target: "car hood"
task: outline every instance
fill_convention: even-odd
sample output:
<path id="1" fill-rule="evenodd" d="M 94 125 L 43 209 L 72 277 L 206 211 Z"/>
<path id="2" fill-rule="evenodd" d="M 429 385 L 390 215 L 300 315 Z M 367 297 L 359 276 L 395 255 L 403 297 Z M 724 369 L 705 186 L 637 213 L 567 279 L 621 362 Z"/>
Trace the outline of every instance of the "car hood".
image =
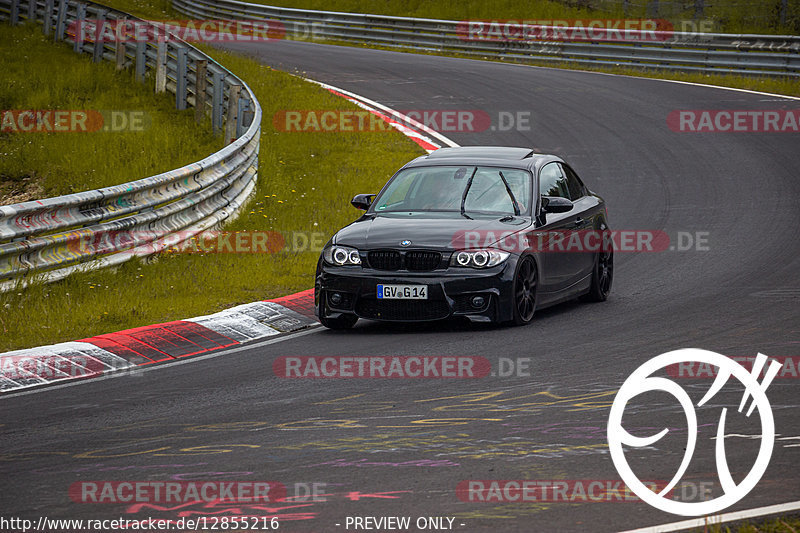
<path id="1" fill-rule="evenodd" d="M 411 241 L 409 248 L 416 249 L 420 248 L 444 250 L 464 247 L 465 238 L 470 238 L 472 243 L 479 242 L 481 246 L 491 244 L 505 236 L 517 232 L 531 225 L 531 220 L 526 217 L 515 217 L 511 220 L 501 222 L 499 218 L 478 218 L 471 220 L 457 214 L 403 213 L 385 213 L 377 215 L 367 215 L 339 231 L 334 237 L 334 243 L 366 250 L 384 248 L 400 249 L 400 241 Z"/>

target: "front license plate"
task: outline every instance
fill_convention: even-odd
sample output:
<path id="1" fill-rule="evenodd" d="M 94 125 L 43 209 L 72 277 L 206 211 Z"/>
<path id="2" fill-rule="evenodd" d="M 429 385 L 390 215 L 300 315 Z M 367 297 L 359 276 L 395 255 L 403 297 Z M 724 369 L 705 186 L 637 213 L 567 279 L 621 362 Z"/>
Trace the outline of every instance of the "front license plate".
<path id="1" fill-rule="evenodd" d="M 383 285 L 379 284 L 377 287 L 377 299 L 427 299 L 428 296 L 427 285 Z"/>

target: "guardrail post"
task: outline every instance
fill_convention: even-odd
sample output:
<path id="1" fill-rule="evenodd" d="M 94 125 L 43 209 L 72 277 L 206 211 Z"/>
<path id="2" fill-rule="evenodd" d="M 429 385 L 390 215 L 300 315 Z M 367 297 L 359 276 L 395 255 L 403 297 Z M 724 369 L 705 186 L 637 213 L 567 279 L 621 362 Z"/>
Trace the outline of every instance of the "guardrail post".
<path id="1" fill-rule="evenodd" d="M 239 112 L 239 103 L 242 86 L 240 85 L 232 85 L 229 89 L 228 104 L 226 118 L 226 123 L 225 140 L 226 144 L 233 142 L 237 137 L 237 124 Z"/>
<path id="2" fill-rule="evenodd" d="M 106 20 L 106 16 L 108 12 L 104 10 L 99 13 L 95 22 L 96 24 L 96 30 L 94 38 L 93 59 L 94 63 L 102 61 L 105 47 L 104 44 L 104 32 Z"/>
<path id="3" fill-rule="evenodd" d="M 202 122 L 205 115 L 206 94 L 207 86 L 207 60 L 199 60 L 195 62 L 195 119 L 198 123 Z"/>
<path id="4" fill-rule="evenodd" d="M 117 71 L 121 70 L 125 68 L 125 64 L 127 49 L 127 34 L 126 27 L 127 19 L 116 19 L 115 38 L 115 62 Z M 122 25 L 122 34 L 120 34 L 120 25 Z"/>
<path id="5" fill-rule="evenodd" d="M 9 19 L 11 25 L 18 25 L 19 21 L 19 0 L 11 0 L 10 13 L 10 21 Z"/>
<path id="6" fill-rule="evenodd" d="M 45 9 L 43 17 L 43 33 L 45 36 L 49 36 L 52 25 L 52 18 L 54 7 L 54 0 L 45 0 Z"/>
<path id="7" fill-rule="evenodd" d="M 65 23 L 68 5 L 66 0 L 59 0 L 58 12 L 57 15 L 55 32 L 54 37 L 54 42 L 63 40 L 64 36 L 65 28 Z"/>
<path id="8" fill-rule="evenodd" d="M 243 119 L 243 113 L 247 103 L 246 99 L 243 96 L 238 99 L 237 107 L 235 131 L 235 138 L 238 138 L 241 134 Z"/>
<path id="9" fill-rule="evenodd" d="M 157 46 L 156 70 L 155 79 L 155 93 L 163 93 L 166 89 L 166 83 L 167 77 L 166 73 L 167 53 L 167 45 L 164 36 L 159 36 Z"/>
<path id="10" fill-rule="evenodd" d="M 786 18 L 788 7 L 788 0 L 781 0 L 781 3 L 779 19 L 780 26 L 785 26 L 786 22 Z"/>
<path id="11" fill-rule="evenodd" d="M 144 41 L 136 41 L 135 62 L 135 78 L 141 83 L 143 83 L 145 79 L 146 65 L 146 49 L 147 43 Z"/>
<path id="12" fill-rule="evenodd" d="M 77 5 L 75 26 L 74 49 L 75 53 L 82 53 L 83 49 L 85 35 L 85 31 L 86 5 L 81 3 Z"/>
<path id="13" fill-rule="evenodd" d="M 216 71 L 212 75 L 213 92 L 212 97 L 212 124 L 213 132 L 216 133 L 220 131 L 222 127 L 223 106 L 224 92 L 224 73 Z"/>
<path id="14" fill-rule="evenodd" d="M 695 0 L 695 9 L 694 18 L 699 19 L 703 18 L 704 12 L 704 0 Z"/>
<path id="15" fill-rule="evenodd" d="M 185 110 L 187 103 L 187 95 L 188 49 L 185 47 L 180 45 L 177 49 L 177 60 L 176 83 L 176 110 Z"/>
<path id="16" fill-rule="evenodd" d="M 238 138 L 242 136 L 252 122 L 252 114 L 250 111 L 251 103 L 249 99 L 245 97 L 239 98 L 239 107 L 237 117 L 237 128 L 236 137 Z"/>
<path id="17" fill-rule="evenodd" d="M 28 11 L 27 15 L 28 21 L 35 22 L 36 20 L 36 0 L 29 0 L 28 3 Z"/>

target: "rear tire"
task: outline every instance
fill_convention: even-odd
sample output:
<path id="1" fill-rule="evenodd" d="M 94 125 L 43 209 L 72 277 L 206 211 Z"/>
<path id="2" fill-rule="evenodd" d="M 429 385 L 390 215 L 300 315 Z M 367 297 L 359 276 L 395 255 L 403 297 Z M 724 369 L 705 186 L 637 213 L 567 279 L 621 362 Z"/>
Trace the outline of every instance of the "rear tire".
<path id="1" fill-rule="evenodd" d="M 613 250 L 598 252 L 593 270 L 589 292 L 583 297 L 583 301 L 596 302 L 606 301 L 610 293 L 613 280 Z"/>

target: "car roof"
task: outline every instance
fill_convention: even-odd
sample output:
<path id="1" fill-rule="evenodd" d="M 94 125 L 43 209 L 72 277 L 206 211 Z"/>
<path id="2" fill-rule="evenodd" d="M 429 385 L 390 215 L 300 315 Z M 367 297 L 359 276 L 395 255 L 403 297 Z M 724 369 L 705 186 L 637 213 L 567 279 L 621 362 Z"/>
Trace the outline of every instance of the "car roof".
<path id="1" fill-rule="evenodd" d="M 540 154 L 529 148 L 493 146 L 465 146 L 461 147 L 451 147 L 438 149 L 425 156 L 419 157 L 407 164 L 403 168 L 439 165 L 480 165 L 503 166 L 514 168 L 531 169 L 536 168 L 545 162 L 562 160 L 556 156 L 548 154 Z"/>

